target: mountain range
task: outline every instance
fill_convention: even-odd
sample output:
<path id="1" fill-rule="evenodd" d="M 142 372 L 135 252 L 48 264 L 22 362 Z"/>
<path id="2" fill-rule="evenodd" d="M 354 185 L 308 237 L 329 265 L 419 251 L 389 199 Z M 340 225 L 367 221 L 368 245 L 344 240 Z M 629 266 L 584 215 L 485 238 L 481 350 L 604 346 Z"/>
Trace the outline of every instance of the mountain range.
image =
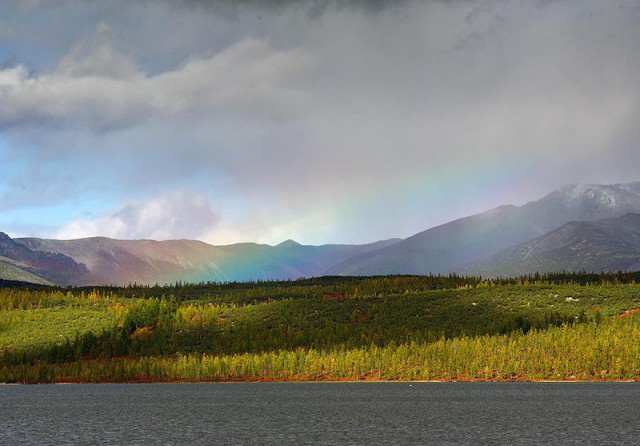
<path id="1" fill-rule="evenodd" d="M 43 284 L 76 285 L 92 285 L 160 284 L 177 282 L 271 280 L 328 275 L 444 274 L 452 272 L 487 276 L 510 275 L 566 270 L 609 271 L 640 269 L 640 182 L 610 185 L 569 185 L 554 191 L 538 200 L 519 206 L 507 205 L 431 228 L 404 239 L 393 239 L 362 245 L 300 245 L 290 239 L 276 246 L 252 243 L 215 246 L 195 240 L 118 240 L 101 237 L 67 240 L 31 238 L 12 238 L 0 232 L 0 279 L 24 281 Z"/>
<path id="2" fill-rule="evenodd" d="M 570 222 L 555 230 L 535 239 L 504 250 L 482 261 L 464 268 L 462 272 L 490 276 L 515 276 L 538 272 L 543 273 L 565 271 L 587 271 L 591 272 L 610 271 L 640 271 L 640 214 L 626 214 L 619 218 L 590 221 L 579 221 Z"/>
<path id="3" fill-rule="evenodd" d="M 344 262 L 331 269 L 328 273 L 351 275 L 399 274 L 445 273 L 461 271 L 463 266 L 483 260 L 502 250 L 541 236 L 571 221 L 591 221 L 606 218 L 615 218 L 627 213 L 640 212 L 640 182 L 612 185 L 569 185 L 554 191 L 542 198 L 519 207 L 508 205 L 457 220 L 423 231 L 393 245 Z"/>

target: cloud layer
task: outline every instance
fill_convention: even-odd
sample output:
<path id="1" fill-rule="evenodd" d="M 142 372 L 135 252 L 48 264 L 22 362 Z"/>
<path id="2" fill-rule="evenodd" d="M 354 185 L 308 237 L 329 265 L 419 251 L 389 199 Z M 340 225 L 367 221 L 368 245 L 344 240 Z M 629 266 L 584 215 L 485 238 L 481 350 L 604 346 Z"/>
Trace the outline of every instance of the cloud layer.
<path id="1" fill-rule="evenodd" d="M 217 212 L 212 209 L 207 198 L 203 195 L 190 193 L 184 190 L 176 190 L 141 202 L 132 202 L 113 212 L 107 213 L 90 220 L 82 219 L 73 221 L 64 227 L 56 234 L 58 238 L 65 239 L 94 236 L 98 234 L 109 237 L 121 239 L 152 239 L 156 240 L 179 239 L 197 239 L 219 223 L 220 217 Z"/>
<path id="2" fill-rule="evenodd" d="M 52 74 L 30 74 L 23 64 L 0 71 L 0 100 L 3 104 L 0 114 L 0 126 L 43 126 L 49 124 L 87 126 L 95 131 L 140 125 L 151 118 L 168 119 L 193 113 L 214 113 L 218 111 L 255 115 L 265 119 L 279 119 L 294 114 L 303 94 L 288 86 L 300 74 L 305 72 L 309 62 L 302 51 L 278 52 L 264 42 L 253 39 L 245 39 L 208 58 L 191 58 L 172 71 L 153 75 L 143 73 L 129 57 L 116 51 L 109 40 L 102 38 L 88 47 L 74 46 Z"/>
<path id="3" fill-rule="evenodd" d="M 640 98 L 640 60 L 636 57 L 640 35 L 640 5 L 624 1 L 468 1 L 319 3 L 315 2 L 84 2 L 65 0 L 52 5 L 41 2 L 7 2 L 0 6 L 0 38 L 7 43 L 0 75 L 0 156 L 16 160 L 0 187 L 0 208 L 16 210 L 4 223 L 19 224 L 21 208 L 46 208 L 46 201 L 71 211 L 60 233 L 68 237 L 99 234 L 118 226 L 118 237 L 183 237 L 177 226 L 158 227 L 141 223 L 133 211 L 182 190 L 185 196 L 198 197 L 217 210 L 215 219 L 196 205 L 185 207 L 183 213 L 202 223 L 186 233 L 220 243 L 247 240 L 273 242 L 292 237 L 304 242 L 360 242 L 411 234 L 442 222 L 505 203 L 521 204 L 568 182 L 617 182 L 637 180 Z"/>

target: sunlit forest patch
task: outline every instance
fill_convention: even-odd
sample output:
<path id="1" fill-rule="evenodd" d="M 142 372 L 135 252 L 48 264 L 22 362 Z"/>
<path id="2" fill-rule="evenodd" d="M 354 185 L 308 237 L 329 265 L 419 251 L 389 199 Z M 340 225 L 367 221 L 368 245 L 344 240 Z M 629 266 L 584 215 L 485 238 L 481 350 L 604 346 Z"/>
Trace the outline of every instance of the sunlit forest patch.
<path id="1" fill-rule="evenodd" d="M 640 323 L 636 310 L 640 308 L 640 289 L 634 274 L 564 275 L 491 280 L 453 276 L 397 276 L 366 278 L 326 278 L 284 282 L 183 284 L 161 287 L 91 288 L 43 288 L 16 287 L 0 289 L 0 382 L 104 382 L 143 381 L 316 380 L 623 380 L 640 378 Z"/>

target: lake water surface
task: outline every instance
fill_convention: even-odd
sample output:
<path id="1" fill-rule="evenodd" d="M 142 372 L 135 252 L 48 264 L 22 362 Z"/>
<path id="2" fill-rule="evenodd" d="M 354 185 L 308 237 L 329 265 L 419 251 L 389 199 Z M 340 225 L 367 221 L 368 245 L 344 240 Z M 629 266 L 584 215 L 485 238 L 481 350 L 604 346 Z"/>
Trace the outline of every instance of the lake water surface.
<path id="1" fill-rule="evenodd" d="M 640 444 L 640 383 L 412 383 L 235 383 L 231 384 L 132 384 L 0 386 L 0 445 L 41 445 L 78 444 L 153 445 L 209 444 L 214 445 L 310 444 L 407 445 L 413 444 L 518 445 L 559 444 L 629 445 Z"/>

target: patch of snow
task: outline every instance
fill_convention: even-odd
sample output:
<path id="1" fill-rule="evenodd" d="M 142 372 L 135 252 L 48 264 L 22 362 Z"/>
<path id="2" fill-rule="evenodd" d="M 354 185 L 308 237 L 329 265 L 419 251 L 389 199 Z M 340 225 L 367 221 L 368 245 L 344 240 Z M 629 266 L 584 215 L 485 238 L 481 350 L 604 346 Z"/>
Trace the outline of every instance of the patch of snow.
<path id="1" fill-rule="evenodd" d="M 585 201 L 598 208 L 616 208 L 622 205 L 624 200 L 624 195 L 628 195 L 631 191 L 625 190 L 618 186 L 614 186 L 590 184 L 576 184 L 561 189 L 562 197 L 564 204 L 573 207 L 584 205 Z"/>

